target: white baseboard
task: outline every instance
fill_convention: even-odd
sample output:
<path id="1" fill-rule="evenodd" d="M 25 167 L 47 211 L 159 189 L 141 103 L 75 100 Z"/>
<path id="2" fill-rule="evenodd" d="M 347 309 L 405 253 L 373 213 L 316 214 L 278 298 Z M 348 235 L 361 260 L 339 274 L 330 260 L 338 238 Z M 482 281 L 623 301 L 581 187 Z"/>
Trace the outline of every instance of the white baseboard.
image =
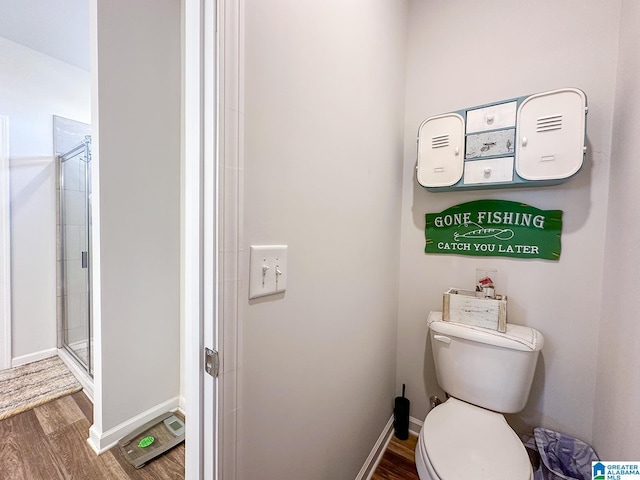
<path id="1" fill-rule="evenodd" d="M 393 415 L 388 421 L 366 460 L 363 466 L 357 476 L 355 480 L 369 480 L 375 471 L 393 435 Z"/>
<path id="2" fill-rule="evenodd" d="M 184 396 L 182 395 L 180 395 L 178 405 L 178 411 L 184 415 L 186 418 L 186 412 L 185 414 L 186 408 L 186 400 Z"/>
<path id="3" fill-rule="evenodd" d="M 174 411 L 178 409 L 179 401 L 179 396 L 173 398 L 155 406 L 148 410 L 104 432 L 99 431 L 94 424 L 89 428 L 89 437 L 87 441 L 93 450 L 99 455 L 105 452 L 117 444 L 119 440 L 130 433 L 137 428 L 152 420 L 156 417 L 168 411 Z"/>
<path id="4" fill-rule="evenodd" d="M 372 477 L 385 452 L 387 447 L 391 440 L 393 435 L 393 426 L 394 418 L 392 415 L 379 437 L 355 480 L 370 480 Z M 411 416 L 409 418 L 409 432 L 414 435 L 418 436 L 423 425 L 423 421 Z"/>
<path id="5" fill-rule="evenodd" d="M 16 367 L 55 356 L 57 355 L 57 348 L 47 349 L 13 358 L 11 364 L 12 367 Z"/>
<path id="6" fill-rule="evenodd" d="M 87 372 L 81 367 L 77 363 L 76 359 L 64 349 L 58 349 L 58 355 L 83 387 L 84 392 L 92 403 L 94 402 L 93 380 Z"/>
<path id="7" fill-rule="evenodd" d="M 422 428 L 424 422 L 414 417 L 410 416 L 409 419 L 409 432 L 417 436 L 419 436 L 419 434 Z"/>

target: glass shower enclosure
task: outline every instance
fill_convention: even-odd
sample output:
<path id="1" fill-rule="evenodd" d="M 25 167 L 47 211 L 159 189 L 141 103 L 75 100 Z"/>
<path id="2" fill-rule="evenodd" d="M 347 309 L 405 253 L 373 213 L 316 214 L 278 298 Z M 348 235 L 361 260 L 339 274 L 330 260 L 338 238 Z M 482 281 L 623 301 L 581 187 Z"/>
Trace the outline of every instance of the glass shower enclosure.
<path id="1" fill-rule="evenodd" d="M 59 337 L 61 345 L 79 364 L 89 375 L 93 378 L 93 356 L 92 352 L 93 336 L 91 293 L 91 274 L 90 255 L 91 233 L 91 139 L 88 135 L 85 140 L 69 151 L 58 156 L 59 192 L 59 294 L 60 298 L 59 307 Z"/>

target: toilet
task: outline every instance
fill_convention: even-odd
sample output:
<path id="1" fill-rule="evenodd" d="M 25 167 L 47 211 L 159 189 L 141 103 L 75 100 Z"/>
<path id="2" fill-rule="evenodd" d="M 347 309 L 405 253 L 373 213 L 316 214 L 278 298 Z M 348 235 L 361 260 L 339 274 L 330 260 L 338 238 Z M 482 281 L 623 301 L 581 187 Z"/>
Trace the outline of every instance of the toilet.
<path id="1" fill-rule="evenodd" d="M 503 414 L 520 412 L 527 402 L 539 353 L 545 341 L 541 333 L 529 327 L 509 324 L 505 333 L 474 326 L 442 321 L 442 312 L 431 312 L 427 321 L 438 383 L 447 394 L 448 399 L 430 411 L 426 417 L 417 442 L 415 455 L 417 471 L 421 480 L 533 480 L 533 473 L 528 455 L 520 439 L 507 423 Z"/>

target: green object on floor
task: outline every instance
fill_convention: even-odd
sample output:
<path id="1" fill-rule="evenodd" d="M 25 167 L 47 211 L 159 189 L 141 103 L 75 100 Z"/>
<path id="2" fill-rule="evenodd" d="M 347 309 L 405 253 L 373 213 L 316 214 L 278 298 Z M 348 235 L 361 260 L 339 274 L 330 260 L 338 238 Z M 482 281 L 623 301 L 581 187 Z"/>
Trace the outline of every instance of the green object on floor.
<path id="1" fill-rule="evenodd" d="M 144 448 L 150 446 L 155 440 L 156 439 L 152 436 L 147 436 L 143 438 L 142 438 L 139 443 L 138 445 L 140 448 Z"/>
<path id="2" fill-rule="evenodd" d="M 143 467 L 146 463 L 163 454 L 184 441 L 185 437 L 185 421 L 171 412 L 167 412 L 154 418 L 118 441 L 118 445 L 121 452 L 125 459 L 134 467 L 138 469 Z"/>

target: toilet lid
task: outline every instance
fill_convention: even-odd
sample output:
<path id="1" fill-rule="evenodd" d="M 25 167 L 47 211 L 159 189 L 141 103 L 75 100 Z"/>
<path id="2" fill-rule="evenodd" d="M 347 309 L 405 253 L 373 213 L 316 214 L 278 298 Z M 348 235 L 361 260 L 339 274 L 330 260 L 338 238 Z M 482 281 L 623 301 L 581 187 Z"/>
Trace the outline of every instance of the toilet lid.
<path id="1" fill-rule="evenodd" d="M 509 426 L 503 415 L 451 398 L 444 403 L 432 410 L 427 416 L 421 432 L 424 448 L 423 452 L 428 458 L 429 462 L 441 480 L 478 479 L 505 480 L 531 480 L 531 467 L 528 455 L 521 441 L 516 434 Z"/>

